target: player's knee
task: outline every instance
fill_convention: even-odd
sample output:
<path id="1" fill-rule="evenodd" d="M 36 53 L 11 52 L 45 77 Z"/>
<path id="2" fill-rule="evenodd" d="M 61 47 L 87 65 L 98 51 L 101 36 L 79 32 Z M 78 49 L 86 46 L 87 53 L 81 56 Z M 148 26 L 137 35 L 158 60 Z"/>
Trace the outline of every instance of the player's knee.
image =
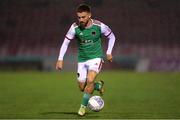
<path id="1" fill-rule="evenodd" d="M 92 93 L 94 89 L 94 82 L 92 81 L 87 81 L 87 86 L 86 84 L 85 91 L 88 93 Z"/>
<path id="2" fill-rule="evenodd" d="M 79 90 L 82 92 L 84 92 L 85 87 L 83 87 L 79 86 Z"/>
<path id="3" fill-rule="evenodd" d="M 88 79 L 87 77 L 87 84 L 93 84 L 94 82 L 94 78 L 89 77 Z"/>
<path id="4" fill-rule="evenodd" d="M 87 81 L 87 83 L 86 87 L 90 88 L 94 87 L 94 82 L 92 81 Z"/>
<path id="5" fill-rule="evenodd" d="M 86 84 L 87 83 L 81 82 L 79 82 L 79 90 L 83 92 L 85 88 Z"/>
<path id="6" fill-rule="evenodd" d="M 93 87 L 89 87 L 87 86 L 84 91 L 87 93 L 92 94 L 94 90 L 94 88 Z"/>
<path id="7" fill-rule="evenodd" d="M 87 85 L 85 86 L 93 87 L 94 85 L 94 79 L 88 78 L 87 81 Z"/>

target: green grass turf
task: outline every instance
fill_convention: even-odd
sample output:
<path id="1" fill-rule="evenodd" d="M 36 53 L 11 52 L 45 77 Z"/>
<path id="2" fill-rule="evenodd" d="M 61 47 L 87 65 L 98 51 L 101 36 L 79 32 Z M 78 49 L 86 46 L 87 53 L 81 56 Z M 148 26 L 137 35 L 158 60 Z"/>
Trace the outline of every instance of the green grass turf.
<path id="1" fill-rule="evenodd" d="M 57 118 L 72 119 L 86 118 L 93 119 L 104 119 L 102 118 L 111 119 L 129 119 L 133 118 L 140 119 L 140 118 L 147 119 L 152 119 L 156 118 L 161 119 L 167 119 L 180 118 L 180 73 L 141 73 L 118 71 L 104 71 L 99 75 L 97 79 L 103 79 L 105 83 L 106 92 L 103 98 L 105 102 L 105 106 L 102 111 L 98 112 L 94 112 L 88 111 L 85 117 L 80 117 L 77 115 L 77 111 L 80 105 L 81 100 L 83 95 L 78 89 L 75 72 L 0 72 L 0 118 L 19 118 L 38 118 L 36 119 L 44 118 L 53 119 Z M 98 94 L 96 91 L 94 94 Z"/>

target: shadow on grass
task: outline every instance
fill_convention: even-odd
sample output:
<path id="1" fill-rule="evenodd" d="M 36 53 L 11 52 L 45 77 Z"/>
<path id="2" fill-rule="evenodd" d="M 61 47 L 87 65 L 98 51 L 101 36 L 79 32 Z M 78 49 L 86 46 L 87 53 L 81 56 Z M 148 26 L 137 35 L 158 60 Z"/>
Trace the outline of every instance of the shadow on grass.
<path id="1" fill-rule="evenodd" d="M 46 119 L 46 117 L 49 118 L 65 118 L 69 119 L 67 118 L 76 119 L 108 119 L 106 118 L 111 119 L 178 119 L 180 118 L 179 115 L 170 113 L 169 114 L 165 113 L 162 113 L 156 116 L 152 116 L 152 113 L 142 113 L 130 112 L 124 113 L 126 112 L 86 112 L 88 113 L 84 116 L 83 117 L 78 115 L 77 112 L 43 112 L 39 114 L 43 115 Z"/>
<path id="2" fill-rule="evenodd" d="M 78 114 L 75 112 L 44 112 L 39 114 L 43 115 L 47 115 L 60 114 L 66 114 L 69 115 L 67 114 L 76 115 Z"/>
<path id="3" fill-rule="evenodd" d="M 49 116 L 53 115 L 52 116 L 56 115 L 54 116 L 60 115 L 62 117 L 63 115 L 66 119 L 67 116 L 65 115 L 73 115 L 70 117 L 77 118 L 88 118 L 86 117 L 91 118 L 96 118 L 100 117 L 97 113 L 93 112 L 89 112 L 84 116 L 80 116 L 76 113 L 78 112 L 41 112 L 43 113 L 39 113 L 44 116 L 49 115 L 47 116 L 51 115 Z"/>

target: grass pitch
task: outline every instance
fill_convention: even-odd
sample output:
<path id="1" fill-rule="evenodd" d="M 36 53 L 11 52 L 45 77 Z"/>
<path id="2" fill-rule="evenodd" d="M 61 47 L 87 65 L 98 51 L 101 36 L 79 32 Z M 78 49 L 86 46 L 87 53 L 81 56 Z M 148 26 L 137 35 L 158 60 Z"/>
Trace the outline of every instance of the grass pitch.
<path id="1" fill-rule="evenodd" d="M 85 117 L 80 117 L 77 115 L 77 111 L 80 105 L 82 98 L 82 93 L 78 89 L 75 72 L 32 72 L 0 72 L 0 118 L 7 119 L 11 118 L 22 119 L 34 119 L 32 118 L 40 119 L 44 118 L 51 119 L 78 119 L 82 118 L 95 119 L 151 119 L 173 119 L 180 118 L 180 73 L 141 73 L 118 71 L 105 71 L 100 74 L 97 79 L 101 79 L 105 81 L 105 86 L 106 90 L 105 94 L 103 98 L 105 102 L 105 106 L 102 111 L 98 112 L 93 112 L 89 110 Z M 94 94 L 98 94 L 98 92 L 94 92 Z"/>

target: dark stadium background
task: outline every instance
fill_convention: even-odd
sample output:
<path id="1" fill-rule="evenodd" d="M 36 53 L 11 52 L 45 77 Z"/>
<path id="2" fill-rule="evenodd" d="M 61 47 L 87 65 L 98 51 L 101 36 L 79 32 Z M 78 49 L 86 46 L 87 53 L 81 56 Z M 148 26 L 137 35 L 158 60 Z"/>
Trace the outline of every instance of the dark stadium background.
<path id="1" fill-rule="evenodd" d="M 116 37 L 116 41 L 113 52 L 114 59 L 112 63 L 105 62 L 101 72 L 96 79 L 105 81 L 105 95 L 102 97 L 105 103 L 103 110 L 97 113 L 87 110 L 87 115 L 82 118 L 89 119 L 180 119 L 180 94 L 179 96 L 180 87 L 180 0 L 0 0 L 0 119 L 77 119 L 81 118 L 76 114 L 82 98 L 83 93 L 79 92 L 76 79 L 77 57 L 76 41 L 72 39 L 65 57 L 64 64 L 64 69 L 60 72 L 55 70 L 55 66 L 58 56 L 60 47 L 67 31 L 72 23 L 77 20 L 75 10 L 77 5 L 81 3 L 86 3 L 92 6 L 93 18 L 101 21 L 110 26 Z M 103 36 L 103 46 L 105 53 L 107 48 L 107 41 Z M 100 95 L 95 90 L 94 94 Z"/>
<path id="2" fill-rule="evenodd" d="M 54 70 L 54 64 L 57 59 L 59 53 L 59 49 L 66 33 L 70 26 L 76 19 L 75 9 L 77 5 L 84 2 L 92 6 L 93 18 L 101 21 L 110 26 L 116 36 L 116 42 L 113 53 L 114 57 L 114 61 L 112 65 L 106 64 L 104 65 L 104 69 L 122 69 L 141 71 L 180 71 L 180 29 L 180 0 L 108 0 L 65 0 L 67 1 L 59 0 L 0 0 L 0 66 L 1 70 L 24 69 Z M 76 63 L 76 43 L 74 40 L 69 46 L 68 52 L 66 55 L 65 69 L 70 70 L 74 70 Z M 107 40 L 103 39 L 104 49 L 107 49 Z"/>

